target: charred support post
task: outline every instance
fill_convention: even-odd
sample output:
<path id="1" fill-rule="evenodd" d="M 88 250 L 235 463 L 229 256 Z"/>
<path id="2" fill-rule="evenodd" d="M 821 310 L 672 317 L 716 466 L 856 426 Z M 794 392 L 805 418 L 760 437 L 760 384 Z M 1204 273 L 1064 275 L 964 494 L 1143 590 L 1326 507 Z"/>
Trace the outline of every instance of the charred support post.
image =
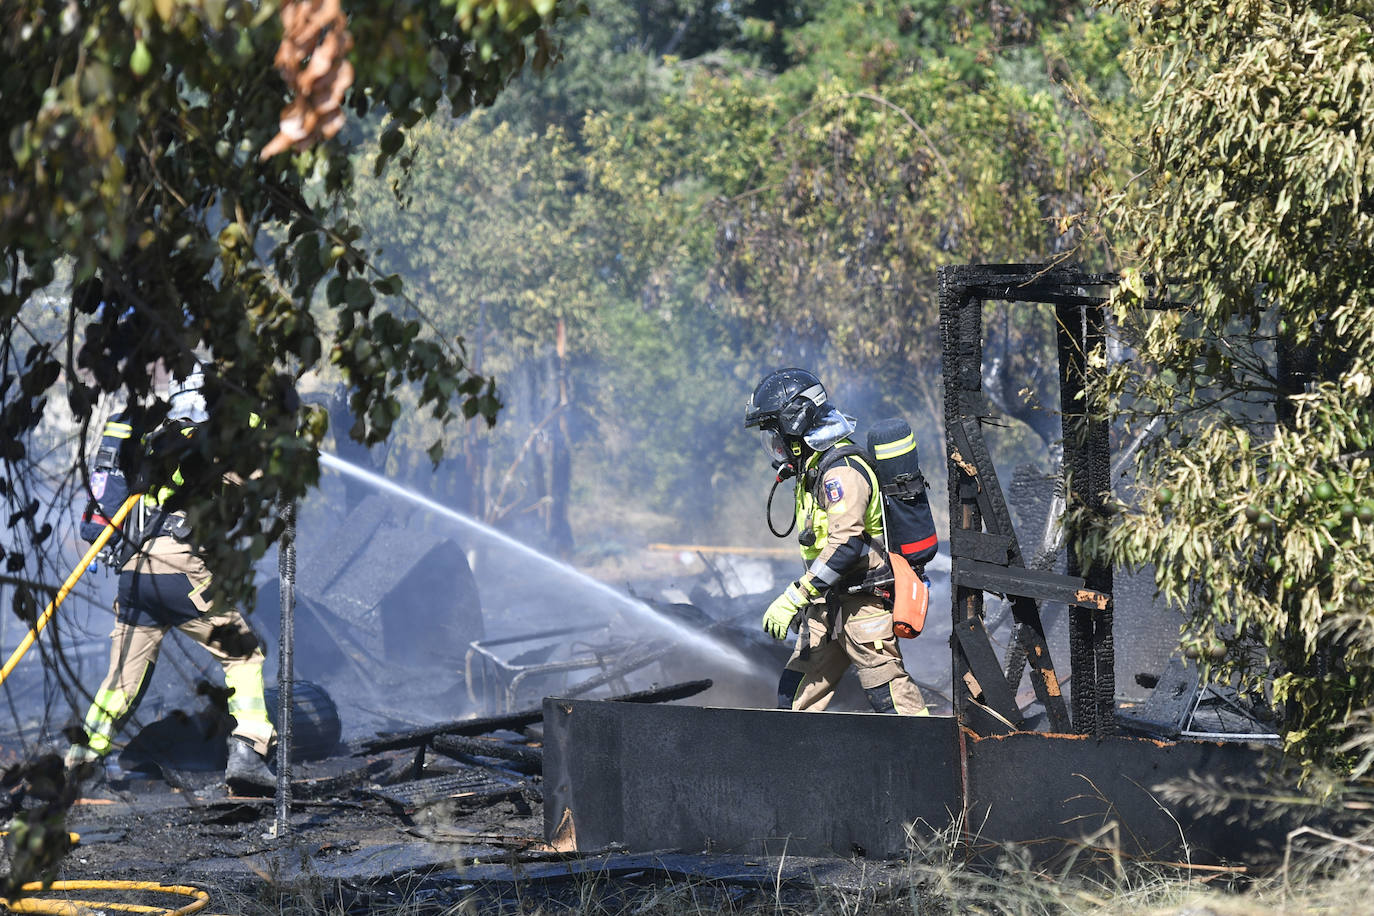
<path id="1" fill-rule="evenodd" d="M 1107 423 L 1089 418 L 1087 410 L 1087 356 L 1105 343 L 1102 305 L 1058 304 L 1056 308 L 1061 394 L 1061 411 L 1064 440 L 1064 467 L 1069 510 L 1084 510 L 1100 518 L 1110 489 L 1110 460 Z M 1081 523 L 1066 526 L 1067 571 L 1070 576 L 1082 575 L 1088 588 L 1106 597 L 1099 607 L 1071 604 L 1069 614 L 1071 667 L 1075 675 L 1072 702 L 1074 724 L 1079 732 L 1101 736 L 1115 733 L 1115 688 L 1111 593 L 1113 582 L 1111 567 L 1097 562 L 1083 568 Z"/>
<path id="2" fill-rule="evenodd" d="M 1115 691 L 1115 649 L 1113 640 L 1114 580 L 1111 565 L 1095 560 L 1084 572 L 1085 580 L 1089 588 L 1107 597 L 1107 604 L 1094 616 L 1093 647 L 1097 686 L 1097 736 L 1117 734 Z M 1106 514 L 1112 486 L 1109 424 L 1103 418 L 1093 417 L 1087 420 L 1087 448 L 1090 454 L 1089 469 L 1089 503 L 1096 517 L 1102 519 Z M 1104 306 L 1085 306 L 1085 354 L 1104 352 L 1106 346 Z"/>
<path id="3" fill-rule="evenodd" d="M 947 446 L 951 539 L 956 527 L 962 532 L 981 533 L 983 517 L 979 502 L 980 483 L 971 456 L 962 453 L 951 441 L 950 431 L 961 428 L 964 416 L 978 416 L 981 386 L 982 332 L 981 301 L 974 300 L 964 285 L 955 282 L 946 270 L 941 270 L 938 277 L 944 373 L 945 419 Z M 963 724 L 970 693 L 966 678 L 970 673 L 965 655 L 956 642 L 951 644 L 952 699 L 956 724 Z M 983 595 L 981 590 L 954 583 L 951 590 L 953 626 L 957 632 L 967 621 L 983 617 Z"/>
<path id="4" fill-rule="evenodd" d="M 284 529 L 279 542 L 280 609 L 277 732 L 277 783 L 274 834 L 279 838 L 288 835 L 290 827 L 290 763 L 292 739 L 293 705 L 292 693 L 294 652 L 294 613 L 296 506 L 294 501 L 286 500 L 281 503 L 281 516 L 284 522 Z"/>

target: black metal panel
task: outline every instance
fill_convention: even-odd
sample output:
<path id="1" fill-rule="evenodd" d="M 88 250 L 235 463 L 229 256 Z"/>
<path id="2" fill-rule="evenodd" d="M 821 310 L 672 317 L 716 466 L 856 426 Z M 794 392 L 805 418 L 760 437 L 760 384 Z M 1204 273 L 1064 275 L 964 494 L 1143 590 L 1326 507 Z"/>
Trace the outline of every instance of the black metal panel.
<path id="1" fill-rule="evenodd" d="M 620 842 L 635 850 L 653 849 L 811 855 L 900 855 L 905 847 L 907 826 L 915 821 L 926 836 L 950 824 L 958 803 L 958 763 L 954 721 L 949 718 L 633 705 L 613 702 L 545 700 L 545 821 L 548 837 L 575 838 L 576 848 L 587 852 Z"/>
<path id="2" fill-rule="evenodd" d="M 973 847 L 996 855 L 999 843 L 1023 843 L 1036 860 L 1048 860 L 1090 847 L 1164 861 L 1251 860 L 1276 846 L 1295 823 L 1261 822 L 1260 814 L 1274 815 L 1253 787 L 1267 785 L 1264 749 L 1237 744 L 1017 733 L 973 739 L 946 718 L 635 705 L 611 701 L 545 700 L 545 825 L 547 838 L 587 852 L 622 843 L 631 851 L 663 850 L 851 856 L 857 848 L 872 857 L 902 856 L 908 823 L 925 837 L 955 824 L 962 800 L 959 781 L 961 733 L 967 746 L 968 816 L 964 822 Z M 1230 803 L 1211 792 L 1208 804 L 1228 807 L 1206 811 L 1169 800 L 1162 787 L 1196 776 L 1221 778 L 1241 790 Z M 1293 805 L 1290 819 L 1310 816 L 1310 810 Z"/>
<path id="3" fill-rule="evenodd" d="M 1099 849 L 1117 848 L 1128 857 L 1200 863 L 1247 860 L 1282 847 L 1285 833 L 1294 824 L 1261 823 L 1261 805 L 1240 801 L 1229 803 L 1213 795 L 1209 802 L 1224 809 L 1211 813 L 1167 800 L 1161 787 L 1198 774 L 1258 785 L 1264 783 L 1264 750 L 1244 745 L 1196 742 L 1170 743 L 1123 737 L 1096 739 L 1022 732 L 1000 737 L 975 739 L 969 748 L 970 822 L 979 826 L 978 843 L 990 852 L 1000 843 L 1027 843 L 1032 853 L 1045 859 L 1089 846 Z"/>
<path id="4" fill-rule="evenodd" d="M 1196 664 L 1180 656 L 1174 656 L 1170 660 L 1147 701 L 1139 707 L 1117 714 L 1121 722 L 1131 728 L 1162 738 L 1175 738 L 1184 729 L 1196 702 L 1199 689 L 1199 673 Z"/>

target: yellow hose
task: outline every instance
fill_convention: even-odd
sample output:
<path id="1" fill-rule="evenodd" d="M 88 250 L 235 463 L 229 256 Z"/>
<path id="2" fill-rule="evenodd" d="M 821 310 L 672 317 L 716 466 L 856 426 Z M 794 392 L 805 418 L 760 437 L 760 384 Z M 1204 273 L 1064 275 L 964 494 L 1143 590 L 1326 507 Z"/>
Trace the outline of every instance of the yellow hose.
<path id="1" fill-rule="evenodd" d="M 56 610 L 95 558 L 143 494 L 130 495 L 110 520 L 79 563 L 73 570 L 36 622 L 23 639 L 0 671 L 0 686 L 4 683 L 18 662 L 33 644 Z"/>
<path id="2" fill-rule="evenodd" d="M 209 903 L 209 893 L 195 886 L 177 885 L 162 885 L 155 882 L 118 880 L 73 880 L 54 882 L 46 888 L 40 881 L 23 884 L 21 890 L 28 893 L 47 891 L 101 891 L 112 890 L 149 891 L 193 898 L 187 904 L 175 909 L 139 904 L 77 900 L 61 900 L 27 897 L 6 901 L 0 898 L 0 905 L 13 913 L 34 913 L 55 916 L 94 916 L 99 911 L 157 914 L 161 916 L 186 916 L 204 909 Z"/>
<path id="3" fill-rule="evenodd" d="M 68 833 L 70 843 L 74 847 L 80 844 L 80 834 L 73 832 Z M 9 830 L 0 830 L 0 837 L 4 837 L 9 835 Z"/>

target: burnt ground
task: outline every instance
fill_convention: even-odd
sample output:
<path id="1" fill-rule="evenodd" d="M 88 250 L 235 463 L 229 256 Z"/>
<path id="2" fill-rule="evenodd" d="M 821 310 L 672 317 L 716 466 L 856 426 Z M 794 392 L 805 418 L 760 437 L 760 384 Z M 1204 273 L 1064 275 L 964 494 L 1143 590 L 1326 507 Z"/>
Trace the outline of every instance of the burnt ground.
<path id="1" fill-rule="evenodd" d="M 68 818 L 81 840 L 60 868 L 59 879 L 139 880 L 202 886 L 211 892 L 210 912 L 281 912 L 291 909 L 346 913 L 378 912 L 404 904 L 413 912 L 439 912 L 462 902 L 479 912 L 523 912 L 532 908 L 586 910 L 590 899 L 601 912 L 679 896 L 693 912 L 748 908 L 751 904 L 811 906 L 829 894 L 899 903 L 913 892 L 899 863 L 714 855 L 697 850 L 628 851 L 611 849 L 595 855 L 561 854 L 544 844 L 541 779 L 526 760 L 513 769 L 509 760 L 453 756 L 408 748 L 355 754 L 295 765 L 289 834 L 274 837 L 275 800 L 228 795 L 216 772 L 101 773 L 86 783 Z M 539 753 L 524 733 L 504 732 L 485 739 Z"/>
<path id="2" fill-rule="evenodd" d="M 445 665 L 396 664 L 374 647 L 349 645 L 350 653 L 321 653 L 321 633 L 298 633 L 297 671 L 326 690 L 337 706 L 345 741 L 326 758 L 296 765 L 290 835 L 275 838 L 273 801 L 228 796 L 222 784 L 225 723 L 216 720 L 213 662 L 177 637 L 168 639 L 152 686 L 125 735 L 120 767 L 83 784 L 67 824 L 82 840 L 62 864 L 58 878 L 192 883 L 211 890 L 210 912 L 283 912 L 288 897 L 301 912 L 374 912 L 404 902 L 435 911 L 470 898 L 488 913 L 541 901 L 583 907 L 590 893 L 602 912 L 619 912 L 619 902 L 641 895 L 687 894 L 689 913 L 795 900 L 801 906 L 829 893 L 889 895 L 904 887 L 893 868 L 873 863 L 712 855 L 699 850 L 608 850 L 602 855 L 567 855 L 545 847 L 538 723 L 447 736 L 419 754 L 416 746 L 376 749 L 378 737 L 441 722 L 537 706 L 544 692 L 568 689 L 603 698 L 649 686 L 712 677 L 716 686 L 689 701 L 715 705 L 772 706 L 776 674 L 789 648 L 764 639 L 756 626 L 757 598 L 712 601 L 712 619 L 692 618 L 702 629 L 738 615 L 749 624 L 722 633 L 726 644 L 742 646 L 755 667 L 743 672 L 698 653 L 652 653 L 655 635 L 619 625 L 549 641 L 547 614 L 530 615 L 528 602 L 483 610 L 488 642 L 508 654 L 511 667 L 495 687 L 509 686 L 513 675 L 577 652 L 597 657 L 597 666 L 552 680 L 528 677 L 525 691 L 511 696 L 458 667 L 468 646 L 444 643 Z M 0 736 L 0 762 L 12 763 L 66 748 L 60 732 L 90 702 L 87 691 L 67 690 L 52 666 L 32 662 L 4 686 L 16 729 Z M 107 601 L 96 597 L 68 609 L 53 630 L 82 685 L 94 685 L 107 663 Z M 866 708 L 856 680 L 849 678 L 834 708 Z M 506 755 L 493 758 L 464 753 L 463 740 L 499 743 Z M 270 622 L 273 614 L 259 612 L 253 620 Z M 90 623 L 75 613 L 90 608 Z"/>

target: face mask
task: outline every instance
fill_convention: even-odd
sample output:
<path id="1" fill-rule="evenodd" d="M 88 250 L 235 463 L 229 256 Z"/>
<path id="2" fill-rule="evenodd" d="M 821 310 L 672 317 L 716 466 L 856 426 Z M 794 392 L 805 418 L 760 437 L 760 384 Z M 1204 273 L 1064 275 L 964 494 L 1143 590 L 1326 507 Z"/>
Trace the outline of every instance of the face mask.
<path id="1" fill-rule="evenodd" d="M 774 467 L 778 467 L 790 461 L 791 455 L 783 437 L 780 432 L 774 429 L 765 428 L 760 430 L 764 447 L 767 452 Z"/>

